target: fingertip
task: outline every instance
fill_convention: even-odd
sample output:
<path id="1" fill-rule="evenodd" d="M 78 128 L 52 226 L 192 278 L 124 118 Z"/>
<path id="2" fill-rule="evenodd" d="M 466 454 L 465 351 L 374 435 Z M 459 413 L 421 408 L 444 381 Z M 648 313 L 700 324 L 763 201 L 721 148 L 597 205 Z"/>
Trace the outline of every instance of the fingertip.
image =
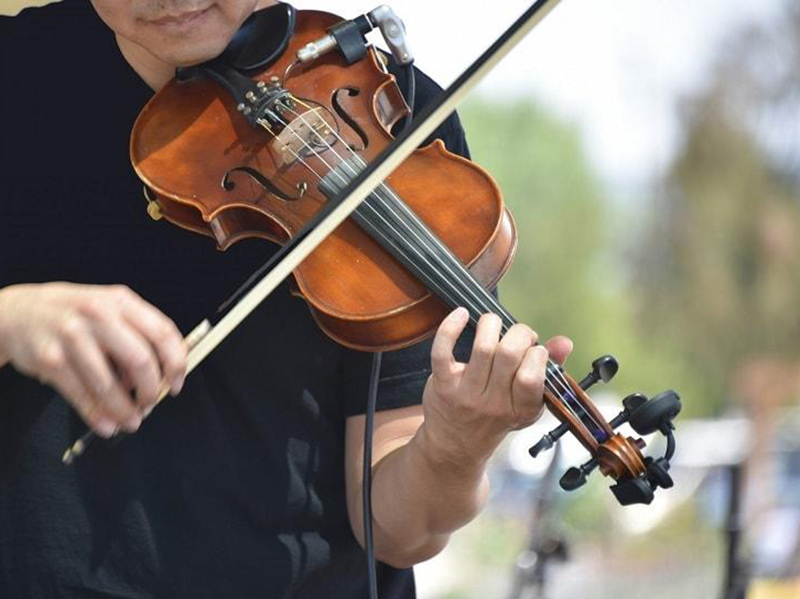
<path id="1" fill-rule="evenodd" d="M 171 392 L 170 392 L 173 397 L 177 396 L 181 391 L 184 385 L 185 379 L 185 374 L 180 374 L 172 380 L 171 387 Z"/>
<path id="2" fill-rule="evenodd" d="M 103 418 L 99 418 L 92 424 L 94 424 L 93 428 L 98 435 L 106 439 L 113 437 L 116 433 L 118 428 L 116 423 L 109 419 Z"/>
<path id="3" fill-rule="evenodd" d="M 450 318 L 458 322 L 465 322 L 469 318 L 469 314 L 468 310 L 464 307 L 458 307 L 450 313 Z"/>
<path id="4" fill-rule="evenodd" d="M 138 414 L 125 421 L 122 425 L 122 428 L 126 433 L 131 434 L 137 432 L 142 422 L 142 416 Z"/>
<path id="5" fill-rule="evenodd" d="M 530 349 L 541 361 L 545 361 L 549 359 L 551 355 L 549 348 L 544 345 L 538 344 L 531 347 Z"/>
<path id="6" fill-rule="evenodd" d="M 574 346 L 573 341 L 569 338 L 565 336 L 558 336 L 549 340 L 546 345 L 551 355 L 559 364 L 563 364 L 572 351 Z"/>

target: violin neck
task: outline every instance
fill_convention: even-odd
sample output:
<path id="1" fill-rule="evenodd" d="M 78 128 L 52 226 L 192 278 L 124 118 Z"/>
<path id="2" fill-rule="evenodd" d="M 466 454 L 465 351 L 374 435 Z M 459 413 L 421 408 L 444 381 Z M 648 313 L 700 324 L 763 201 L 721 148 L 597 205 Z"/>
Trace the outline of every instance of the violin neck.
<path id="1" fill-rule="evenodd" d="M 502 320 L 503 334 L 517 322 L 491 292 L 483 287 L 456 256 L 391 188 L 388 184 L 384 183 L 351 214 L 354 221 L 404 266 L 435 295 L 451 309 L 464 306 L 469 312 L 471 325 L 476 326 L 480 316 L 486 313 L 496 313 Z M 363 161 L 356 155 L 341 162 L 321 181 L 320 188 L 326 196 L 333 197 L 364 168 Z"/>
<path id="2" fill-rule="evenodd" d="M 476 279 L 456 256 L 385 182 L 371 194 L 352 214 L 352 218 L 387 251 L 400 262 L 434 294 L 450 308 L 464 307 L 469 311 L 471 325 L 475 327 L 482 314 L 493 313 L 501 318 L 503 334 L 517 322 L 499 300 Z M 546 370 L 545 387 L 553 401 L 561 405 L 563 410 L 573 416 L 575 424 L 584 426 L 597 443 L 603 443 L 608 438 L 604 428 L 583 405 L 581 395 L 573 386 L 573 381 L 566 376 L 560 365 L 549 359 Z M 338 164 L 321 182 L 320 190 L 329 197 L 333 197 L 364 168 L 364 163 L 357 155 Z"/>

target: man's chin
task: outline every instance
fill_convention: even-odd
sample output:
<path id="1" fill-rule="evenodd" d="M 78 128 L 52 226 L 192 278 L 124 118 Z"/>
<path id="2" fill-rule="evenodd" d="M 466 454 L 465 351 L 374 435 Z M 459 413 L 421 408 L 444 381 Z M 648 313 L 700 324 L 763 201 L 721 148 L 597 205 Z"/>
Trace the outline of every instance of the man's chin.
<path id="1" fill-rule="evenodd" d="M 225 49 L 228 44 L 216 44 L 212 46 L 205 43 L 200 46 L 194 47 L 186 44 L 183 48 L 179 45 L 171 47 L 169 52 L 158 57 L 163 61 L 175 67 L 186 67 L 196 65 L 213 59 L 220 55 Z"/>

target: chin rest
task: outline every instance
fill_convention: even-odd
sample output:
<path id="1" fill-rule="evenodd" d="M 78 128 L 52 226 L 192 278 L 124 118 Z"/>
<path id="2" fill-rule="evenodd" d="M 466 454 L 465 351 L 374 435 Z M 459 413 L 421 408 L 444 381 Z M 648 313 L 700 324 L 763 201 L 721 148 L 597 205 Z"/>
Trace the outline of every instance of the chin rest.
<path id="1" fill-rule="evenodd" d="M 177 69 L 176 76 L 181 81 L 192 79 L 210 67 L 218 71 L 227 68 L 231 68 L 244 74 L 249 75 L 265 69 L 275 62 L 285 51 L 295 30 L 295 8 L 288 4 L 281 3 L 253 13 L 243 24 L 220 56 L 206 63 Z"/>

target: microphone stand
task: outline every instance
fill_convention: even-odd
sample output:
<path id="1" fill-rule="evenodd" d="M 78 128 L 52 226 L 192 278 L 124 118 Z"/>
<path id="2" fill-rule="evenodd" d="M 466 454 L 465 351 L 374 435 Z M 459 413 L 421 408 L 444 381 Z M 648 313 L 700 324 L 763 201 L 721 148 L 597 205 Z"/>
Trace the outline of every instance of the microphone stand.
<path id="1" fill-rule="evenodd" d="M 552 560 L 565 561 L 568 557 L 568 548 L 565 540 L 560 536 L 552 533 L 550 524 L 555 493 L 557 472 L 561 450 L 560 443 L 555 448 L 554 455 L 543 477 L 534 500 L 531 511 L 529 540 L 525 548 L 518 556 L 514 569 L 514 578 L 508 599 L 546 599 L 546 585 L 548 565 Z"/>
<path id="2" fill-rule="evenodd" d="M 722 599 L 746 599 L 749 582 L 749 574 L 747 565 L 741 556 L 742 522 L 742 508 L 741 503 L 744 487 L 743 463 L 736 463 L 727 467 L 729 487 L 729 496 L 725 532 L 727 538 L 725 572 Z"/>

